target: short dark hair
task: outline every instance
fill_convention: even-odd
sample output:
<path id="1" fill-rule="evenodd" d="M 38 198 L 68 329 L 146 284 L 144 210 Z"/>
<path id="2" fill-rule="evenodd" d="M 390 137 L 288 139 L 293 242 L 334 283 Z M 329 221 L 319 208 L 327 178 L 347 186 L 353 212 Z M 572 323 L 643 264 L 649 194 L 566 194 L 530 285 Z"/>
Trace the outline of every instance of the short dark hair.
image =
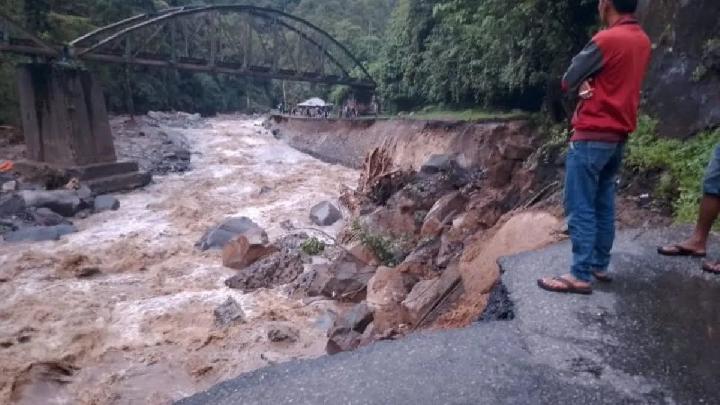
<path id="1" fill-rule="evenodd" d="M 612 0 L 613 5 L 618 12 L 623 14 L 632 13 L 636 12 L 638 5 L 638 0 Z"/>

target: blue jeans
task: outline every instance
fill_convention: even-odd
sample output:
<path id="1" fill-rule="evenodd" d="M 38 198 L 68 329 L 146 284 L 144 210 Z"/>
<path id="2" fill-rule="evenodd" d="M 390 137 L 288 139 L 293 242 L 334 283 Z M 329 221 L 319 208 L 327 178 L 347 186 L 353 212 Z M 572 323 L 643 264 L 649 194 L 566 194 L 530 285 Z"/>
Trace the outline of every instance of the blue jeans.
<path id="1" fill-rule="evenodd" d="M 703 183 L 703 191 L 705 195 L 720 197 L 720 145 L 715 148 L 705 173 L 705 177 Z"/>
<path id="2" fill-rule="evenodd" d="M 565 206 L 573 252 L 572 275 L 578 279 L 588 282 L 592 281 L 594 271 L 607 271 L 610 263 L 610 253 L 615 239 L 615 198 L 617 174 L 622 164 L 624 149 L 624 143 L 586 142 L 571 142 L 566 163 Z"/>

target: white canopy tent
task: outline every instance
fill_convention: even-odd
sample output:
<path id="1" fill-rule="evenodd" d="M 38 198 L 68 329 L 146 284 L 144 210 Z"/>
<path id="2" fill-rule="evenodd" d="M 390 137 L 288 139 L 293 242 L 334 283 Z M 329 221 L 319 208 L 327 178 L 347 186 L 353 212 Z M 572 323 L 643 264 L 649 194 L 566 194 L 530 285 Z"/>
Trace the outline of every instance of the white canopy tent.
<path id="1" fill-rule="evenodd" d="M 331 107 L 334 105 L 330 103 L 327 103 L 323 100 L 319 98 L 315 97 L 307 100 L 297 105 L 298 107 L 309 108 L 314 108 L 321 107 L 319 108 L 327 107 Z"/>

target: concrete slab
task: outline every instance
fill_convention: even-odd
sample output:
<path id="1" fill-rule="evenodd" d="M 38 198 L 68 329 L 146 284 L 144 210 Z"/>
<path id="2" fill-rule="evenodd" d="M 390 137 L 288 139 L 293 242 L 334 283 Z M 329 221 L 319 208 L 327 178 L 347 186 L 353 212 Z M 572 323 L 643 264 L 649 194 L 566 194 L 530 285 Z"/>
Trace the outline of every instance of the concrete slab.
<path id="1" fill-rule="evenodd" d="M 148 185 L 153 177 L 148 173 L 139 171 L 138 163 L 133 161 L 99 163 L 81 166 L 64 166 L 34 161 L 25 160 L 15 163 L 16 171 L 29 180 L 48 185 L 61 186 L 73 178 L 77 178 L 83 183 L 88 185 L 94 195 L 98 195 L 130 190 Z"/>

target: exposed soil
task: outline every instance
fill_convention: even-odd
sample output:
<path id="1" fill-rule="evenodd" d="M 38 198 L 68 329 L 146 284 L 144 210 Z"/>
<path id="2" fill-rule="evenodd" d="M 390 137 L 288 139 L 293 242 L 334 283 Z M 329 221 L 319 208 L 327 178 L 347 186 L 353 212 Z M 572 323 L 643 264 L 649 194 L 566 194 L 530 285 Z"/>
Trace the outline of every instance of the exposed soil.
<path id="1" fill-rule="evenodd" d="M 336 162 L 352 167 L 362 168 L 365 157 L 374 149 L 380 147 L 391 151 L 394 165 L 407 169 L 419 170 L 431 154 L 442 154 L 455 155 L 458 161 L 463 167 L 482 166 L 502 151 L 498 151 L 499 144 L 519 139 L 526 141 L 531 134 L 532 128 L 525 120 L 493 120 L 478 122 L 403 120 L 399 119 L 385 120 L 307 120 L 275 116 L 269 122 L 277 137 L 281 138 L 297 149 L 318 157 L 325 161 Z"/>
<path id="2" fill-rule="evenodd" d="M 561 231 L 562 223 L 558 218 L 546 212 L 533 211 L 529 212 L 511 213 L 499 221 L 498 225 L 486 233 L 484 238 L 477 240 L 465 248 L 461 261 L 460 270 L 463 278 L 464 292 L 453 309 L 441 316 L 434 326 L 440 328 L 454 328 L 467 326 L 478 319 L 478 315 L 484 312 L 493 296 L 488 287 L 492 287 L 499 278 L 500 270 L 497 260 L 502 257 L 542 248 L 562 239 Z"/>
<path id="3" fill-rule="evenodd" d="M 0 244 L 0 396 L 0 402 L 35 403 L 67 403 L 96 404 L 167 403 L 199 391 L 228 378 L 276 362 L 325 354 L 326 310 L 335 306 L 327 300 L 308 304 L 291 298 L 281 289 L 262 289 L 246 295 L 226 287 L 223 282 L 236 272 L 222 267 L 219 251 L 201 252 L 192 247 L 207 229 L 229 216 L 247 216 L 265 228 L 272 240 L 284 234 L 282 223 L 289 220 L 297 227 L 309 226 L 308 209 L 319 201 L 336 199 L 342 188 L 357 184 L 357 171 L 326 164 L 294 150 L 274 138 L 260 126 L 261 121 L 245 117 L 227 116 L 206 120 L 195 128 L 172 128 L 160 121 L 156 130 L 182 135 L 193 153 L 192 172 L 155 177 L 155 182 L 145 189 L 119 196 L 121 207 L 119 211 L 102 213 L 74 222 L 80 231 L 57 242 L 34 244 Z M 223 329 L 216 326 L 213 311 L 231 296 L 241 305 L 246 320 Z M 267 336 L 275 329 L 286 331 L 290 328 L 296 338 L 273 342 Z M 343 225 L 342 221 L 325 231 L 334 236 Z M 112 120 L 116 131 L 126 118 Z"/>

